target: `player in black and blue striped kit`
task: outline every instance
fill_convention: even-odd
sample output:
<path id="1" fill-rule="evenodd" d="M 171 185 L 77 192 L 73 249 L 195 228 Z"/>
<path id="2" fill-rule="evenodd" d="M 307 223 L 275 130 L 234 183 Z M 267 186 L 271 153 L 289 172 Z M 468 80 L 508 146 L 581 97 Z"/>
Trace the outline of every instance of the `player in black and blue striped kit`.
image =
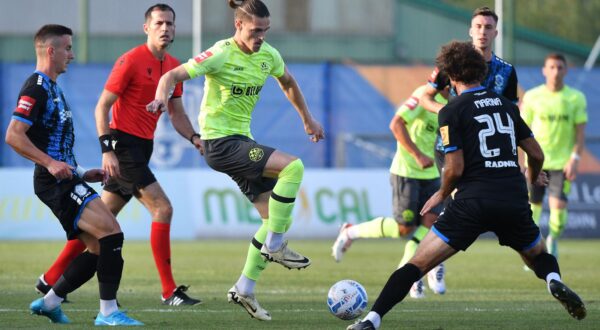
<path id="1" fill-rule="evenodd" d="M 30 303 L 30 313 L 48 317 L 52 323 L 71 323 L 61 309 L 61 304 L 68 293 L 75 290 L 97 274 L 100 294 L 100 310 L 95 321 L 95 325 L 142 325 L 142 323 L 129 317 L 118 309 L 116 299 L 123 269 L 122 248 L 124 236 L 115 218 L 93 189 L 86 182 L 106 181 L 107 177 L 102 169 L 84 170 L 78 166 L 73 153 L 74 137 L 72 115 L 63 93 L 56 81 L 57 77 L 66 71 L 68 65 L 74 58 L 72 47 L 72 30 L 62 25 L 44 25 L 36 34 L 34 38 L 37 59 L 36 70 L 26 81 L 19 94 L 19 98 L 6 134 L 6 141 L 18 154 L 35 162 L 34 179 L 34 190 L 39 199 L 51 209 L 62 225 L 69 240 L 80 239 L 88 249 L 74 259 L 60 278 L 45 296 Z"/>

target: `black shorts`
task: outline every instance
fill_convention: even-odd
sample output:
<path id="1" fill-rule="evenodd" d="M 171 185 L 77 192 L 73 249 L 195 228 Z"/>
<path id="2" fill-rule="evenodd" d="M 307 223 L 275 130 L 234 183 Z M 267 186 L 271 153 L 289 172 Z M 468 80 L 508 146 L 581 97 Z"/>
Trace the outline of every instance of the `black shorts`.
<path id="1" fill-rule="evenodd" d="M 72 180 L 63 180 L 57 183 L 45 190 L 40 192 L 35 192 L 39 199 L 51 209 L 53 213 L 59 220 L 69 240 L 75 239 L 80 232 L 78 224 L 81 214 L 87 203 L 100 196 L 90 186 L 77 176 L 73 176 Z"/>
<path id="2" fill-rule="evenodd" d="M 259 144 L 246 136 L 236 135 L 226 137 L 208 140 L 203 140 L 203 143 L 205 152 L 204 156 L 207 163 L 212 169 L 229 175 L 238 185 L 243 194 L 252 202 L 262 193 L 267 192 L 272 190 L 278 179 L 264 177 L 263 174 L 267 161 L 275 149 Z"/>
<path id="3" fill-rule="evenodd" d="M 133 195 L 138 196 L 138 191 L 143 188 L 157 181 L 154 175 L 148 166 L 153 150 L 153 140 L 143 139 L 118 130 L 111 130 L 111 133 L 117 141 L 115 148 L 115 154 L 119 162 L 119 166 L 121 178 L 110 178 L 104 188 L 104 190 L 114 193 L 122 197 L 125 201 L 129 201 Z"/>
<path id="4" fill-rule="evenodd" d="M 546 173 L 549 179 L 549 183 L 547 189 L 550 196 L 554 197 L 566 202 L 568 199 L 567 197 L 570 192 L 571 186 L 570 180 L 566 180 L 563 170 L 550 170 L 552 171 L 545 170 L 544 172 Z M 529 194 L 530 198 L 530 202 L 533 204 L 541 204 L 546 191 L 546 187 L 535 186 L 528 183 Z"/>
<path id="5" fill-rule="evenodd" d="M 440 187 L 440 182 L 439 178 L 433 179 L 413 179 L 391 174 L 390 181 L 392 187 L 393 199 L 393 214 L 396 221 L 400 224 L 407 226 L 416 226 L 421 224 L 419 212 L 425 203 Z M 442 209 L 442 205 L 437 205 L 430 213 L 439 214 Z"/>
<path id="6" fill-rule="evenodd" d="M 456 250 L 465 250 L 477 239 L 480 234 L 490 231 L 494 232 L 498 238 L 500 245 L 508 246 L 517 251 L 524 251 L 534 247 L 541 238 L 538 226 L 533 222 L 531 209 L 528 202 L 503 201 L 484 199 L 461 199 L 450 202 L 432 227 L 432 231 L 439 237 Z"/>

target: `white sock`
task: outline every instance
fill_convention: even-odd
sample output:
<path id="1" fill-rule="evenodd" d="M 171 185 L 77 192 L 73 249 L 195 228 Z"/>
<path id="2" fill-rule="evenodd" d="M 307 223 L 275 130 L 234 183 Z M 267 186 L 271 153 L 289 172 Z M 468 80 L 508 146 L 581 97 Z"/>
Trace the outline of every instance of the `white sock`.
<path id="1" fill-rule="evenodd" d="M 102 300 L 101 298 L 100 303 L 100 311 L 104 316 L 108 316 L 117 311 L 118 311 L 118 308 L 116 299 L 110 300 Z"/>
<path id="2" fill-rule="evenodd" d="M 52 310 L 61 305 L 61 304 L 64 299 L 56 295 L 56 294 L 52 288 L 43 298 L 44 300 L 44 307 L 48 310 Z"/>
<path id="3" fill-rule="evenodd" d="M 546 276 L 547 288 L 549 293 L 551 293 L 549 285 L 551 280 L 555 280 L 559 282 L 562 282 L 559 274 L 555 272 L 551 272 Z"/>
<path id="4" fill-rule="evenodd" d="M 278 251 L 283 243 L 283 233 L 275 233 L 271 231 L 268 231 L 267 236 L 265 243 L 268 251 Z"/>
<path id="5" fill-rule="evenodd" d="M 236 283 L 236 286 L 239 291 L 240 294 L 246 296 L 251 295 L 253 294 L 256 283 L 256 281 L 249 278 L 242 274 Z"/>
<path id="6" fill-rule="evenodd" d="M 381 318 L 379 314 L 371 310 L 363 320 L 363 321 L 366 320 L 372 321 L 371 322 L 376 329 L 378 329 L 380 326 L 381 322 Z"/>
<path id="7" fill-rule="evenodd" d="M 346 231 L 348 238 L 349 238 L 353 240 L 359 238 L 359 230 L 358 226 L 351 226 L 347 228 Z"/>

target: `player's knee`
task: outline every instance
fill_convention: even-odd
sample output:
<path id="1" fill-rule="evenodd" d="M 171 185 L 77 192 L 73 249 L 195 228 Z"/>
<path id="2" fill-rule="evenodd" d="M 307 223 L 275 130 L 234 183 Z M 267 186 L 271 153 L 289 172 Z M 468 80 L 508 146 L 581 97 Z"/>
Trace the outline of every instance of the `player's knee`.
<path id="1" fill-rule="evenodd" d="M 170 223 L 173 213 L 173 208 L 171 202 L 167 200 L 159 204 L 152 213 L 153 213 L 153 219 L 161 222 Z"/>
<path id="2" fill-rule="evenodd" d="M 293 182 L 300 182 L 303 178 L 304 171 L 304 167 L 303 163 L 300 159 L 296 159 L 291 162 L 280 172 L 279 177 L 281 179 L 287 179 Z"/>
<path id="3" fill-rule="evenodd" d="M 414 226 L 409 226 L 402 224 L 399 223 L 398 226 L 398 230 L 399 234 L 401 237 L 405 237 L 412 233 L 414 229 Z"/>

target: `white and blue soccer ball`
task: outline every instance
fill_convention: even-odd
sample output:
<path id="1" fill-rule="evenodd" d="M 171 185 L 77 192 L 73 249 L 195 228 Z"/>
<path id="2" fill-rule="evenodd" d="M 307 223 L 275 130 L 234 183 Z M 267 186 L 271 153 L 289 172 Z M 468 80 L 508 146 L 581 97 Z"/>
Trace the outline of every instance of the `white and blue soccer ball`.
<path id="1" fill-rule="evenodd" d="M 336 283 L 329 289 L 327 303 L 330 312 L 337 317 L 343 320 L 351 320 L 356 318 L 361 315 L 367 306 L 368 298 L 366 291 L 361 284 L 353 280 L 346 279 Z"/>

